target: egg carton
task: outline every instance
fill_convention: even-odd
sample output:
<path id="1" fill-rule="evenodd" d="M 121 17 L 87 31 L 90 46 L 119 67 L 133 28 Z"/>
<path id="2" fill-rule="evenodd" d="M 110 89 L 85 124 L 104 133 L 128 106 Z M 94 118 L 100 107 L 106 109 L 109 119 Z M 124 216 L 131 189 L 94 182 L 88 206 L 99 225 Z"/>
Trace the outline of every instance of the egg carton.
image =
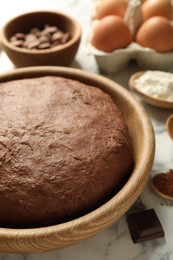
<path id="1" fill-rule="evenodd" d="M 97 49 L 91 44 L 91 40 L 94 28 L 99 21 L 97 19 L 93 18 L 91 22 L 90 30 L 87 42 L 88 53 L 94 55 L 97 63 L 100 70 L 109 74 L 114 74 L 124 69 L 128 66 L 130 60 L 136 60 L 140 69 L 144 70 L 148 69 L 153 70 L 168 70 L 173 64 L 173 52 L 169 52 L 163 53 L 158 52 L 153 49 L 140 46 L 140 45 L 135 42 L 130 43 L 126 48 L 118 49 L 110 53 L 105 52 Z M 124 18 L 128 25 L 132 34 L 135 35 L 137 28 L 141 25 L 143 20 L 142 16 L 141 5 L 141 0 L 129 0 L 127 9 Z M 97 6 L 101 0 L 93 0 L 93 10 L 92 17 L 94 17 L 95 11 Z"/>

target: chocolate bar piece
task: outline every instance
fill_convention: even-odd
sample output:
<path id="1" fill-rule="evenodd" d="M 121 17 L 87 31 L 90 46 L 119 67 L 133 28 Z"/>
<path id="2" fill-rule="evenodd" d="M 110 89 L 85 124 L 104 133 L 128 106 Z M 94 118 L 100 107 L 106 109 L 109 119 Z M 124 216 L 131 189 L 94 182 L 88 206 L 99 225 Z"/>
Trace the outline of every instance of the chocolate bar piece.
<path id="1" fill-rule="evenodd" d="M 140 212 L 134 213 L 130 215 L 127 216 L 127 221 L 131 237 L 134 243 L 137 243 L 145 241 L 162 237 L 164 237 L 164 231 L 162 226 L 154 210 L 155 209 L 150 209 Z"/>

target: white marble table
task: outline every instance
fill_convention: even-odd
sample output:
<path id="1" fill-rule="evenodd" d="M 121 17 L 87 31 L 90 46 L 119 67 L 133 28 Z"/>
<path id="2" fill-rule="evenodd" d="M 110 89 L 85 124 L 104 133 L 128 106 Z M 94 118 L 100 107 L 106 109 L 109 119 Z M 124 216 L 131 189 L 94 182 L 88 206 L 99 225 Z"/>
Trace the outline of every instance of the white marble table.
<path id="1" fill-rule="evenodd" d="M 0 254 L 0 260 L 55 260 L 74 260 L 78 259 L 85 260 L 151 260 L 173 260 L 173 201 L 172 203 L 158 197 L 153 191 L 149 182 L 148 182 L 140 197 L 133 207 L 139 210 L 144 209 L 154 208 L 162 224 L 165 231 L 165 238 L 162 238 L 137 244 L 133 244 L 129 233 L 126 221 L 126 216 L 123 216 L 119 221 L 102 232 L 87 240 L 71 247 L 47 253 L 26 255 L 24 254 Z M 1 27 L 8 19 L 15 15 L 26 11 L 42 9 L 57 10 L 61 10 L 75 17 L 82 25 L 83 34 L 81 44 L 75 60 L 71 66 L 92 72 L 99 73 L 96 63 L 93 57 L 87 54 L 85 43 L 89 27 L 89 23 L 91 8 L 91 0 L 31 0 L 6 0 L 1 3 L 0 14 L 0 23 Z M 173 111 L 159 109 L 143 103 L 143 105 L 152 121 L 156 138 L 156 153 L 151 176 L 161 171 L 166 171 L 173 167 L 173 143 L 166 132 L 165 123 L 166 119 Z M 114 76 L 104 75 L 118 82 L 126 88 L 128 88 L 128 82 L 130 75 L 139 69 L 135 63 L 130 63 L 128 67 L 123 71 Z M 13 68 L 13 66 L 4 53 L 1 53 L 0 60 L 0 74 Z M 173 72 L 173 67 L 169 70 Z"/>

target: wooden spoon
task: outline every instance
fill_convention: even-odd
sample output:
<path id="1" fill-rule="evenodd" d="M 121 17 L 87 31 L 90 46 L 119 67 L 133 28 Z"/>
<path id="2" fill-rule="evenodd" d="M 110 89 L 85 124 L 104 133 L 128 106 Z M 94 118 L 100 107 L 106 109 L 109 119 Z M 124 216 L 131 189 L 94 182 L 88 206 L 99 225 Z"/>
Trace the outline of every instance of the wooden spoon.
<path id="1" fill-rule="evenodd" d="M 172 140 L 173 140 L 173 114 L 170 116 L 169 116 L 166 122 L 166 126 L 168 133 Z"/>
<path id="2" fill-rule="evenodd" d="M 161 197 L 166 199 L 173 200 L 173 195 L 170 195 L 171 192 L 173 194 L 172 190 L 173 182 L 173 170 L 168 171 L 170 172 L 164 173 L 160 173 L 154 176 L 151 181 L 151 185 L 154 191 Z M 166 192 L 163 192 L 164 191 Z"/>
<path id="3" fill-rule="evenodd" d="M 167 109 L 173 108 L 173 101 L 168 101 L 166 100 L 153 97 L 142 92 L 141 92 L 137 86 L 135 81 L 144 74 L 145 71 L 140 71 L 142 72 L 137 72 L 133 74 L 130 78 L 129 83 L 130 88 L 138 95 L 139 95 L 141 99 L 148 103 L 157 107 L 164 108 L 169 108 Z"/>
<path id="4" fill-rule="evenodd" d="M 151 181 L 151 185 L 154 191 L 161 197 L 165 199 L 173 200 L 173 197 L 171 196 L 169 196 L 161 192 L 154 186 L 152 182 Z"/>

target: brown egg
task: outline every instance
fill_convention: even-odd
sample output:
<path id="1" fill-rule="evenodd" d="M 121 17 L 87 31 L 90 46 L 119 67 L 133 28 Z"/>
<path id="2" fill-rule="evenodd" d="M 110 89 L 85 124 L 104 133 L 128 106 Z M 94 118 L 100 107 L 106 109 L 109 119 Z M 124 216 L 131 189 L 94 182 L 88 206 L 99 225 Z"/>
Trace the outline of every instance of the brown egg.
<path id="1" fill-rule="evenodd" d="M 99 5 L 98 5 L 96 9 L 96 13 L 94 18 L 99 19 L 100 19 L 106 16 L 111 15 L 117 15 L 123 17 L 125 13 L 128 4 L 128 0 L 102 0 Z"/>
<path id="2" fill-rule="evenodd" d="M 136 35 L 136 42 L 142 46 L 145 47 L 149 47 L 154 49 L 159 52 L 167 52 L 172 50 L 173 48 L 173 27 L 168 19 L 160 16 L 156 16 L 149 19 L 142 24 L 138 31 Z"/>
<path id="3" fill-rule="evenodd" d="M 147 0 L 149 1 L 145 1 L 142 5 L 142 9 L 143 17 L 144 21 L 154 16 L 162 16 L 166 18 L 171 19 L 172 17 L 172 7 L 171 0 Z"/>
<path id="4" fill-rule="evenodd" d="M 91 41 L 94 46 L 98 49 L 107 52 L 111 52 L 117 49 L 126 47 L 132 40 L 132 36 L 130 30 L 128 26 L 121 17 L 120 17 L 112 15 L 104 17 L 100 20 L 93 33 L 93 36 Z"/>

